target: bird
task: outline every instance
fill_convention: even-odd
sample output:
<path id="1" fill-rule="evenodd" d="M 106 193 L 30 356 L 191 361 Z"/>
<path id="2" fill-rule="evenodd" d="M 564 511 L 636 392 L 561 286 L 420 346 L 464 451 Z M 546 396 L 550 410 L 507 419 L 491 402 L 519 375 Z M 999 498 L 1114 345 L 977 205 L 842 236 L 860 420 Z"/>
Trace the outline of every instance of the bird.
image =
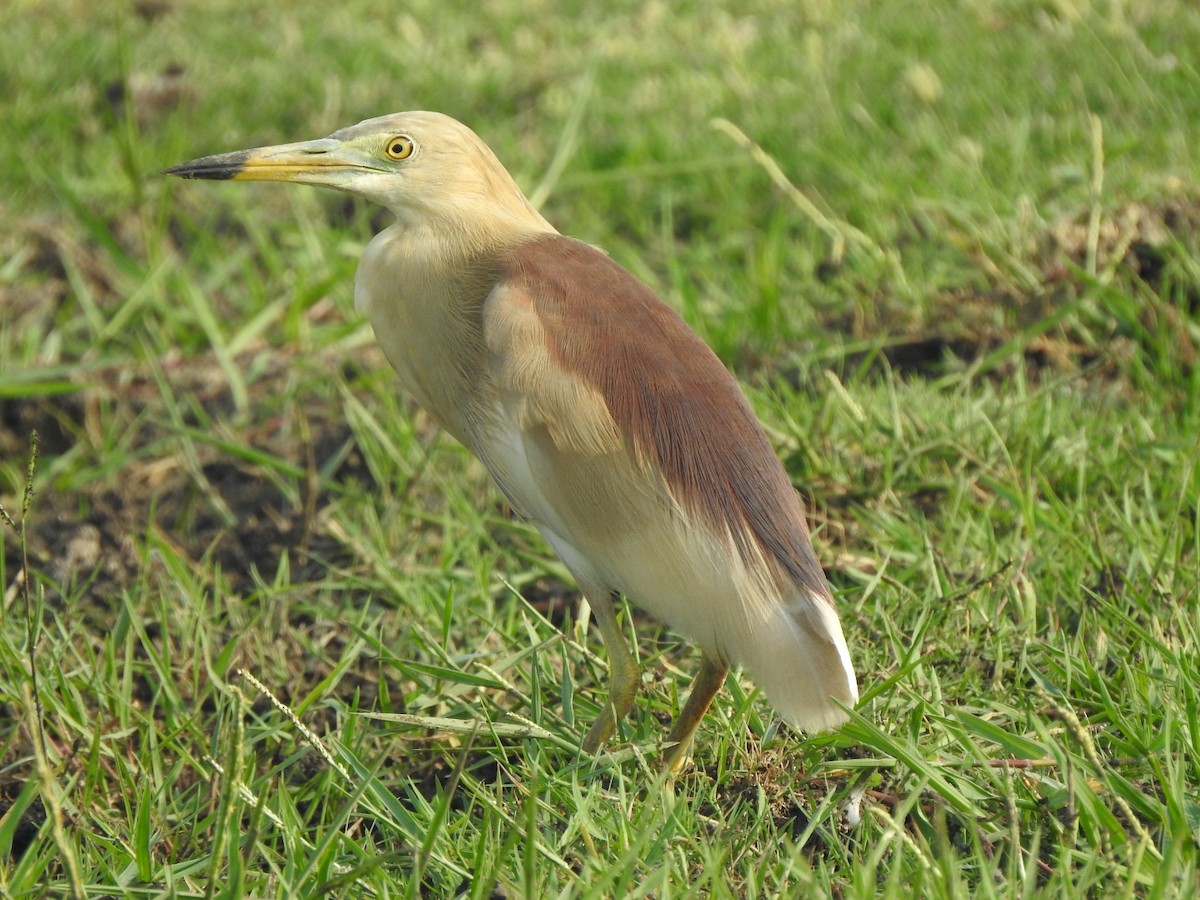
<path id="1" fill-rule="evenodd" d="M 702 657 L 687 700 L 662 744 L 662 764 L 672 775 L 682 768 L 697 728 L 732 667 L 740 666 L 763 691 L 783 721 L 805 733 L 842 725 L 858 697 L 857 681 L 832 592 L 814 551 L 800 498 L 735 378 L 698 334 L 651 288 L 594 245 L 561 234 L 535 209 L 488 145 L 471 128 L 440 112 L 410 111 L 371 118 L 319 139 L 206 156 L 164 170 L 187 179 L 290 182 L 336 189 L 384 206 L 395 220 L 371 239 L 359 259 L 354 286 L 355 308 L 366 316 L 403 389 L 480 460 L 511 507 L 538 529 L 569 571 L 587 601 L 609 657 L 609 694 L 580 746 L 598 755 L 634 707 L 642 676 L 618 623 L 616 602 L 623 596 L 695 644 Z"/>

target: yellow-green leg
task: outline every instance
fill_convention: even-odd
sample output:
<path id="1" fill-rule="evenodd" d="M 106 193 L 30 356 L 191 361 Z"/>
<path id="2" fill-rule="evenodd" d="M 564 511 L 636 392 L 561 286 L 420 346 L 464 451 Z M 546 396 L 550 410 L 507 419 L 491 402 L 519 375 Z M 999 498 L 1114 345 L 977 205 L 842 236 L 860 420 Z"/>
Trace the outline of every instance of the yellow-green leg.
<path id="1" fill-rule="evenodd" d="M 626 716 L 632 708 L 640 683 L 640 672 L 617 623 L 615 608 L 610 595 L 595 592 L 596 600 L 589 594 L 588 599 L 609 657 L 610 673 L 608 698 L 598 717 L 589 730 L 582 744 L 584 751 L 594 755 L 614 733 L 618 722 Z"/>
<path id="2" fill-rule="evenodd" d="M 672 773 L 677 772 L 682 765 L 699 724 L 716 694 L 723 685 L 729 669 L 726 664 L 714 660 L 705 655 L 701 668 L 695 679 L 689 696 L 666 741 L 666 749 L 663 760 L 664 768 Z"/>

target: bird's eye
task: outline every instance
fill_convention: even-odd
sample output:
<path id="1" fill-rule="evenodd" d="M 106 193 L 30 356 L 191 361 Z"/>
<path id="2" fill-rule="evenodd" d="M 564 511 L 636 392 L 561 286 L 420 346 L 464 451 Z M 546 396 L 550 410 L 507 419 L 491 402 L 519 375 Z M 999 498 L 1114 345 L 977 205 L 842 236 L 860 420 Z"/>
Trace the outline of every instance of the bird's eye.
<path id="1" fill-rule="evenodd" d="M 389 157 L 394 160 L 404 160 L 411 156 L 414 151 L 415 147 L 414 141 L 406 135 L 398 135 L 389 138 L 386 144 L 386 152 Z"/>

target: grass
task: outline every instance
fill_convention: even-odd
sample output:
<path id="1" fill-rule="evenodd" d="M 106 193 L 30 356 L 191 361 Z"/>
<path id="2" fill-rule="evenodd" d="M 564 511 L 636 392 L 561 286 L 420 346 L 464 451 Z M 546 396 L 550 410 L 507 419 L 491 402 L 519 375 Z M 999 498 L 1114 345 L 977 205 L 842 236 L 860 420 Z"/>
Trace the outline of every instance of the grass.
<path id="1" fill-rule="evenodd" d="M 260 4 L 88 3 L 19 3 L 7 19 L 0 105 L 0 501 L 13 520 L 0 526 L 0 895 L 54 896 L 1192 896 L 1200 885 L 1200 628 L 1197 177 L 1199 14 L 1179 0 L 896 4 L 761 2 L 706 6 L 492 3 L 468 12 L 421 0 L 382 13 L 371 3 L 295 4 L 285 17 Z M 646 688 L 623 734 L 595 761 L 576 750 L 603 697 L 607 665 L 574 609 L 574 585 L 536 532 L 510 516 L 479 465 L 400 395 L 351 299 L 356 256 L 382 220 L 376 210 L 302 188 L 168 183 L 157 171 L 203 153 L 317 136 L 367 116 L 406 107 L 439 108 L 473 124 L 562 230 L 601 245 L 675 304 L 740 376 L 810 511 L 818 551 L 837 591 L 864 698 L 842 730 L 804 738 L 786 732 L 747 679 L 732 676 L 699 733 L 693 766 L 671 786 L 656 773 L 657 745 L 698 663 L 694 650 L 635 613 Z M 852 828 L 844 806 L 861 794 L 861 822 Z"/>

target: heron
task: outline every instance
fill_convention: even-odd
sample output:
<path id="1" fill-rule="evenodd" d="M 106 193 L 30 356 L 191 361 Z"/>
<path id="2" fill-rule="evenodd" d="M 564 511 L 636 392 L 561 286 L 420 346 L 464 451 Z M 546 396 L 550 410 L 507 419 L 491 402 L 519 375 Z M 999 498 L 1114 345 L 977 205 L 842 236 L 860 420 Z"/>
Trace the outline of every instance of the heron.
<path id="1" fill-rule="evenodd" d="M 811 543 L 801 500 L 736 380 L 702 339 L 652 289 L 598 248 L 560 233 L 534 208 L 492 150 L 471 129 L 443 113 L 410 111 L 372 118 L 318 139 L 207 156 L 169 168 L 165 173 L 191 179 L 289 182 L 332 188 L 381 204 L 396 218 L 364 248 L 355 276 L 355 308 L 367 318 L 403 389 L 479 459 L 513 509 L 536 527 L 563 562 L 589 605 L 609 657 L 608 697 L 581 743 L 585 753 L 598 754 L 634 706 L 642 675 L 618 623 L 616 602 L 622 595 L 698 646 L 702 659 L 687 699 L 663 744 L 663 765 L 672 774 L 681 768 L 699 724 L 733 666 L 743 667 L 786 723 L 806 733 L 838 726 L 858 698 L 856 678 L 834 598 Z"/>

